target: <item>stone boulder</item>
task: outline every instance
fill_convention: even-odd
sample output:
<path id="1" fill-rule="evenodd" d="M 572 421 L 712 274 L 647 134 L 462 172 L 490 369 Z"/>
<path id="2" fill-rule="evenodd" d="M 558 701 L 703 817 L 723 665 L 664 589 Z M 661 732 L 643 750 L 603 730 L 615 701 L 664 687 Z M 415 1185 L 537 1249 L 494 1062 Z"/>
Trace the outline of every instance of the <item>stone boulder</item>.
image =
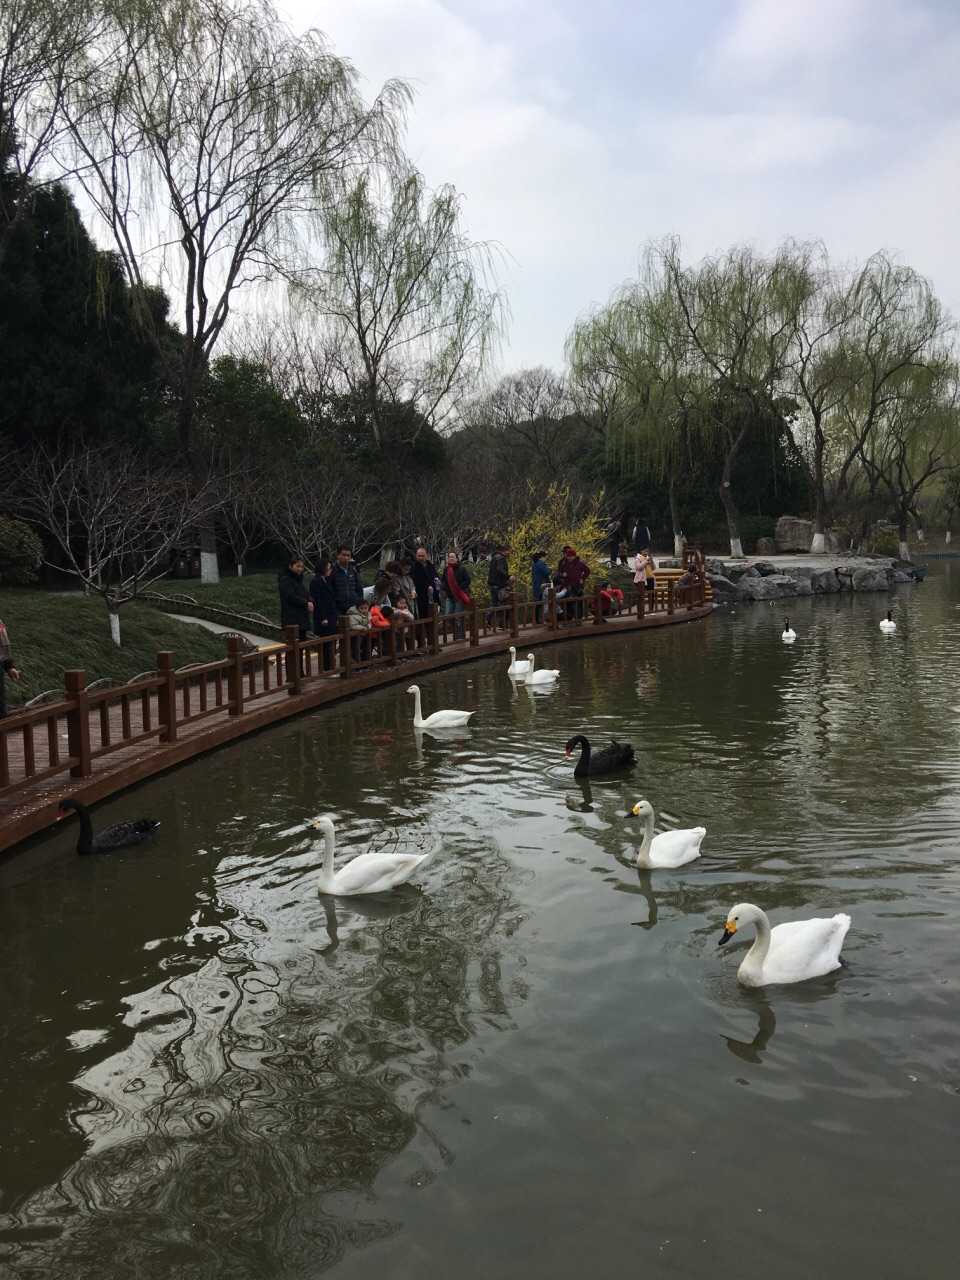
<path id="1" fill-rule="evenodd" d="M 836 593 L 842 589 L 841 582 L 835 569 L 814 571 L 811 576 L 811 586 L 814 594 Z"/>
<path id="2" fill-rule="evenodd" d="M 713 591 L 713 599 L 719 603 L 732 603 L 739 602 L 743 597 L 739 587 L 723 574 L 711 574 L 707 575 Z"/>
<path id="3" fill-rule="evenodd" d="M 775 529 L 775 538 L 776 548 L 779 553 L 802 552 L 809 552 L 814 532 L 814 526 L 812 522 L 789 516 L 782 516 L 777 521 Z"/>
<path id="4" fill-rule="evenodd" d="M 851 590 L 857 592 L 885 591 L 888 589 L 887 572 L 885 568 L 879 567 L 864 567 L 855 569 L 851 576 Z"/>
<path id="5" fill-rule="evenodd" d="M 761 576 L 767 577 L 778 573 L 777 567 L 772 563 L 768 561 L 756 560 L 751 567 Z"/>
<path id="6" fill-rule="evenodd" d="M 738 585 L 743 600 L 776 600 L 781 598 L 781 581 L 791 581 L 775 575 L 770 577 L 752 576 L 743 575 Z"/>
<path id="7" fill-rule="evenodd" d="M 914 581 L 912 574 L 906 571 L 898 569 L 890 569 L 886 570 L 888 585 L 906 584 Z"/>
<path id="8" fill-rule="evenodd" d="M 778 573 L 762 579 L 767 583 L 776 585 L 779 593 L 779 598 L 793 597 L 801 593 L 798 589 L 798 580 L 795 578 L 784 573 Z"/>
<path id="9" fill-rule="evenodd" d="M 813 578 L 817 571 L 811 566 L 793 566 L 782 569 L 783 575 L 792 579 L 796 585 L 796 596 L 810 596 L 815 592 L 812 583 Z"/>
<path id="10" fill-rule="evenodd" d="M 756 547 L 756 554 L 760 556 L 767 556 L 776 554 L 777 550 L 775 539 L 768 537 L 763 537 L 757 540 Z"/>

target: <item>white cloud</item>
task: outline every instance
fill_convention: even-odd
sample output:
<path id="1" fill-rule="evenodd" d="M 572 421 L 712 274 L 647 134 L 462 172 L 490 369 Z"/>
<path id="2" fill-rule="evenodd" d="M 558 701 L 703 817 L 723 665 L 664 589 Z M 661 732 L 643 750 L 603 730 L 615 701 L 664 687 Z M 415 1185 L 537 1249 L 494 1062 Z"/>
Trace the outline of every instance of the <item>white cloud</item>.
<path id="1" fill-rule="evenodd" d="M 809 0 L 801 7 L 778 0 L 734 0 L 719 9 L 713 0 L 676 0 L 670 24 L 653 0 L 619 11 L 609 1 L 599 10 L 556 0 L 327 0 L 318 7 L 288 4 L 295 24 L 319 26 L 362 73 L 371 93 L 391 75 L 411 79 L 417 95 L 409 126 L 408 151 L 431 185 L 450 181 L 463 193 L 466 229 L 475 240 L 500 241 L 507 253 L 503 276 L 515 319 L 505 365 L 561 364 L 564 337 L 579 314 L 635 271 L 640 245 L 650 236 L 677 232 L 692 257 L 747 239 L 767 248 L 787 236 L 822 238 L 838 257 L 863 257 L 880 247 L 896 248 L 931 277 L 945 302 L 960 307 L 960 268 L 955 267 L 953 242 L 960 194 L 960 80 L 960 11 L 901 0 Z"/>

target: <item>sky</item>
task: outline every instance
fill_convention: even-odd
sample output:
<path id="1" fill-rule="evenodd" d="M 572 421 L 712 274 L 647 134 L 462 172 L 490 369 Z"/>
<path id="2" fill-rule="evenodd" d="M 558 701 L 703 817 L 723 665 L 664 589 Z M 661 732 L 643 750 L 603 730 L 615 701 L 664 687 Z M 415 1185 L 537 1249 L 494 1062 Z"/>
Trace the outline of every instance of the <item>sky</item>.
<path id="1" fill-rule="evenodd" d="M 461 193 L 468 237 L 500 247 L 498 278 L 512 313 L 497 372 L 543 364 L 562 370 L 564 342 L 577 317 L 606 302 L 615 287 L 635 274 L 644 241 L 676 234 L 689 262 L 746 240 L 765 251 L 786 237 L 823 240 L 835 261 L 861 260 L 881 248 L 895 251 L 929 278 L 949 310 L 960 313 L 960 4 L 886 0 L 473 0 L 279 0 L 295 27 L 317 26 L 360 73 L 368 98 L 391 76 L 407 79 L 415 91 L 405 149 L 432 187 L 451 182 Z"/>

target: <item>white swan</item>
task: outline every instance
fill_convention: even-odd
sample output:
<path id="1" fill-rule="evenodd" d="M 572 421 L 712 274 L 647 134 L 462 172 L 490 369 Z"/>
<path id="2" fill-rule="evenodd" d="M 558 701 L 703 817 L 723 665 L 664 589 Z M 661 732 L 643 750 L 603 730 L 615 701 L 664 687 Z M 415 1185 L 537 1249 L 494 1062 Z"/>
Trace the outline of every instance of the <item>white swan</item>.
<path id="1" fill-rule="evenodd" d="M 885 632 L 890 633 L 897 629 L 897 623 L 893 620 L 892 611 L 888 611 L 886 619 L 882 620 L 879 625 L 880 629 Z"/>
<path id="2" fill-rule="evenodd" d="M 442 710 L 433 713 L 425 719 L 422 717 L 421 704 L 420 686 L 414 685 L 408 688 L 407 692 L 415 695 L 414 727 L 420 729 L 442 728 L 458 726 L 467 724 L 474 712 L 468 712 L 452 710 Z"/>
<path id="3" fill-rule="evenodd" d="M 531 670 L 529 661 L 517 661 L 516 654 L 516 648 L 512 646 L 508 649 L 511 656 L 510 664 L 508 667 L 508 675 L 516 679 L 521 680 L 525 678 Z"/>
<path id="4" fill-rule="evenodd" d="M 653 869 L 660 868 L 676 868 L 694 860 L 700 856 L 700 845 L 706 833 L 706 828 L 698 827 L 690 829 L 670 830 L 654 836 L 654 810 L 648 801 L 642 799 L 633 808 L 632 813 L 645 819 L 645 834 L 638 852 L 636 865 L 641 868 Z"/>
<path id="5" fill-rule="evenodd" d="M 547 685 L 559 680 L 560 673 L 558 669 L 535 669 L 535 661 L 533 653 L 528 653 L 529 670 L 525 682 L 528 686 L 533 685 Z"/>
<path id="6" fill-rule="evenodd" d="M 772 929 L 765 913 L 755 905 L 743 903 L 730 908 L 724 933 L 718 945 L 723 945 L 743 926 L 752 923 L 756 925 L 756 939 L 738 969 L 738 980 L 743 986 L 754 987 L 775 983 L 781 984 L 798 982 L 827 974 L 840 967 L 840 952 L 852 919 L 842 912 L 830 918 L 814 918 L 780 924 Z"/>
<path id="7" fill-rule="evenodd" d="M 784 630 L 781 637 L 782 641 L 786 643 L 791 643 L 795 641 L 797 637 L 795 632 L 790 626 L 788 618 L 784 618 Z"/>
<path id="8" fill-rule="evenodd" d="M 431 855 L 367 853 L 356 856 L 338 871 L 334 871 L 334 825 L 330 817 L 321 817 L 307 824 L 310 828 L 323 832 L 324 848 L 324 860 L 318 878 L 318 888 L 321 893 L 343 896 L 378 893 L 393 889 L 407 882 L 417 870 Z"/>

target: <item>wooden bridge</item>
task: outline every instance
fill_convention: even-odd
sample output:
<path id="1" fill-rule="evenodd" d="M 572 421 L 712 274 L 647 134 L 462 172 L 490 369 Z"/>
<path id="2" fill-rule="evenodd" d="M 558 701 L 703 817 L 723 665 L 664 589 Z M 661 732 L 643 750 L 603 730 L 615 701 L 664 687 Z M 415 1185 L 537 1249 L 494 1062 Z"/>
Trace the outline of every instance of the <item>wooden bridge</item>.
<path id="1" fill-rule="evenodd" d="M 23 710 L 0 721 L 0 852 L 55 823 L 59 798 L 69 793 L 90 804 L 207 750 L 294 715 L 354 693 L 506 650 L 513 644 L 525 647 L 691 621 L 710 614 L 703 579 L 679 588 L 672 580 L 626 595 L 620 612 L 604 617 L 597 597 L 556 601 L 553 590 L 543 602 L 518 602 L 515 597 L 489 609 L 475 604 L 461 614 L 442 616 L 434 604 L 427 618 L 362 635 L 348 630 L 343 618 L 339 636 L 299 641 L 297 628 L 287 628 L 285 643 L 247 654 L 240 636 L 229 635 L 224 660 L 176 669 L 173 652 L 158 652 L 156 672 L 101 691 L 88 689 L 84 670 L 66 670 L 63 700 Z"/>

